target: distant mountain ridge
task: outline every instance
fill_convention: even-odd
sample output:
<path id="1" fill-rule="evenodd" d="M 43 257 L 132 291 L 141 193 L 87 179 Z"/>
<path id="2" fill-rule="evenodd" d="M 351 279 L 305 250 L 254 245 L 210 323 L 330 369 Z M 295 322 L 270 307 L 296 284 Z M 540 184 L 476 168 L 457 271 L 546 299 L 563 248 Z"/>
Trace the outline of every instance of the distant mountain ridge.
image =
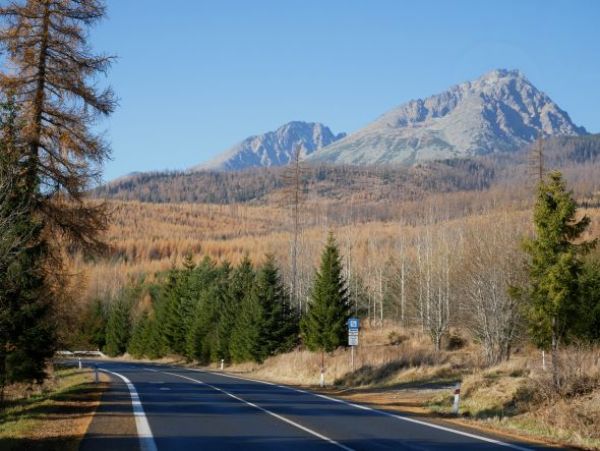
<path id="1" fill-rule="evenodd" d="M 417 200 L 428 194 L 486 190 L 497 184 L 525 187 L 532 171 L 530 157 L 532 144 L 514 152 L 496 153 L 480 156 L 425 162 L 410 166 L 393 165 L 365 166 L 325 165 L 307 165 L 302 172 L 303 187 L 315 198 L 343 201 L 358 193 L 364 193 L 359 197 L 384 204 L 392 200 Z M 135 174 L 115 180 L 90 192 L 93 197 L 105 199 L 134 200 L 146 202 L 173 202 L 226 204 L 239 202 L 266 203 L 280 195 L 285 189 L 285 168 L 279 167 L 249 169 L 241 172 L 225 171 L 174 171 Z M 596 180 L 600 180 L 600 134 L 582 136 L 558 136 L 545 139 L 543 143 L 545 168 L 562 170 L 571 186 L 578 187 L 590 185 L 596 186 Z"/>
<path id="2" fill-rule="evenodd" d="M 247 138 L 230 149 L 209 162 L 192 167 L 191 171 L 205 170 L 234 171 L 252 168 L 285 166 L 290 162 L 298 145 L 301 147 L 301 157 L 306 158 L 318 150 L 346 136 L 346 133 L 335 134 L 326 126 L 320 123 L 296 121 L 292 121 L 280 127 L 276 130 Z"/>
<path id="3" fill-rule="evenodd" d="M 520 71 L 496 69 L 473 81 L 459 84 L 440 94 L 423 99 L 413 100 L 385 114 L 369 125 L 347 136 L 308 156 L 307 161 L 318 163 L 361 165 L 399 164 L 411 165 L 421 161 L 468 157 L 493 153 L 516 151 L 539 137 L 587 135 L 585 128 L 574 125 L 567 113 L 561 109 L 544 93 L 536 88 Z"/>

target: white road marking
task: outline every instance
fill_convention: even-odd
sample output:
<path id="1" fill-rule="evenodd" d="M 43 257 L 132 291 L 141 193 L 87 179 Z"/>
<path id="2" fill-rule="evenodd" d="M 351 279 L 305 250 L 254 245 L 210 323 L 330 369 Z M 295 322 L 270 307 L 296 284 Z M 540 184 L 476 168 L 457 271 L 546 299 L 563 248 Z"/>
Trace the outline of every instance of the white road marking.
<path id="1" fill-rule="evenodd" d="M 158 390 L 165 391 L 170 391 L 171 389 L 167 387 L 162 387 Z"/>
<path id="2" fill-rule="evenodd" d="M 142 368 L 146 371 L 153 372 L 159 372 L 158 370 L 150 368 Z"/>
<path id="3" fill-rule="evenodd" d="M 200 380 L 169 372 L 163 372 L 167 374 L 185 379 L 203 385 L 207 386 L 226 395 L 243 403 L 259 410 L 314 436 L 340 448 L 346 451 L 353 451 L 355 450 L 338 442 L 315 431 L 267 409 L 254 403 L 245 400 L 235 395 L 220 388 L 207 383 Z"/>
<path id="4" fill-rule="evenodd" d="M 150 427 L 137 391 L 129 379 L 122 375 L 105 369 L 99 368 L 100 370 L 118 377 L 124 381 L 129 390 L 132 401 L 133 412 L 136 424 L 136 427 L 141 451 L 157 451 L 157 447 Z"/>
<path id="5" fill-rule="evenodd" d="M 205 371 L 208 373 L 229 378 L 254 382 L 277 387 L 305 394 L 313 395 L 331 401 L 347 405 L 355 408 L 372 412 L 400 420 L 429 427 L 467 437 L 501 446 L 520 451 L 534 451 L 530 448 L 527 448 L 479 435 L 466 432 L 435 424 L 430 423 L 412 418 L 399 415 L 358 404 L 353 403 L 340 399 L 308 391 L 274 383 L 220 373 L 209 371 Z M 195 370 L 193 371 L 204 372 L 201 370 Z"/>

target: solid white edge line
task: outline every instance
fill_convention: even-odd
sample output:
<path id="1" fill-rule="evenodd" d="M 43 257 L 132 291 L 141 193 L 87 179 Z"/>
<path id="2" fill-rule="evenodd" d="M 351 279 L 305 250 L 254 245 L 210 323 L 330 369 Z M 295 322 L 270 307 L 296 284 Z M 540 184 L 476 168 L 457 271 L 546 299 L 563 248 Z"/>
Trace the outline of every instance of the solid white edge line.
<path id="1" fill-rule="evenodd" d="M 520 451 L 533 451 L 532 448 L 528 448 L 508 443 L 495 439 L 467 432 L 454 429 L 448 427 L 427 422 L 381 410 L 376 409 L 363 405 L 352 403 L 344 400 L 313 392 L 270 382 L 241 377 L 212 371 L 206 371 L 194 369 L 192 371 L 204 372 L 215 375 L 269 385 L 305 394 L 309 394 L 318 397 L 331 401 L 347 405 L 359 409 L 373 412 L 385 416 L 412 423 L 421 425 L 467 437 Z"/>
<path id="2" fill-rule="evenodd" d="M 336 441 L 313 430 L 291 420 L 254 403 L 248 401 L 220 388 L 207 383 L 203 381 L 178 374 L 169 372 L 163 372 L 167 374 L 185 379 L 211 388 L 247 405 L 257 409 L 282 421 L 316 437 L 340 448 L 346 451 L 353 451 L 355 450 Z"/>
<path id="3" fill-rule="evenodd" d="M 129 390 L 132 402 L 133 414 L 135 419 L 137 432 L 141 451 L 157 451 L 157 447 L 141 401 L 133 383 L 127 378 L 121 374 L 100 368 L 98 370 L 108 373 L 117 377 L 124 381 Z"/>

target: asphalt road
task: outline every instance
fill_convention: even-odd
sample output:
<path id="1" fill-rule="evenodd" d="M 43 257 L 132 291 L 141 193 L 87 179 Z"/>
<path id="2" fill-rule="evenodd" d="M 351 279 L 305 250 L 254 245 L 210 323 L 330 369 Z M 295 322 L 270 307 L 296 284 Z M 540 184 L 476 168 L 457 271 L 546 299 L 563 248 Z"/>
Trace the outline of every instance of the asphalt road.
<path id="1" fill-rule="evenodd" d="M 501 439 L 478 432 L 430 423 L 420 417 L 399 415 L 296 389 L 214 373 L 161 365 L 99 361 L 90 363 L 96 364 L 111 375 L 112 382 L 81 446 L 81 451 L 139 449 L 150 451 L 183 450 L 348 450 L 523 450 L 544 449 L 509 439 Z"/>

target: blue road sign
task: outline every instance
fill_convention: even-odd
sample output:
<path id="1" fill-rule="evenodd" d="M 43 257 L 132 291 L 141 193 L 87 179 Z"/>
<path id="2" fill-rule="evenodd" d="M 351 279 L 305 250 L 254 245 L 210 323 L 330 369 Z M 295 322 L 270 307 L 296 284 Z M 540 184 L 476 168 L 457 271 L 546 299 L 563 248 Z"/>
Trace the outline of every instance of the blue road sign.
<path id="1" fill-rule="evenodd" d="M 357 318 L 350 318 L 348 321 L 348 329 L 352 330 L 353 329 L 359 330 L 359 319 Z"/>

